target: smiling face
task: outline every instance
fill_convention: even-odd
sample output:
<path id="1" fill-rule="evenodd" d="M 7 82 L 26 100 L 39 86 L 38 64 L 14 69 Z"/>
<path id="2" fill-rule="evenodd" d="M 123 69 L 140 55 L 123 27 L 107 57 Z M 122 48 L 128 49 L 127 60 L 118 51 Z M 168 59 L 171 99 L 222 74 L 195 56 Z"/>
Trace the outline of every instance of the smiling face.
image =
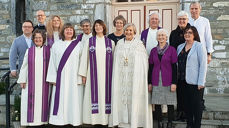
<path id="1" fill-rule="evenodd" d="M 74 30 L 71 28 L 65 28 L 64 30 L 64 34 L 65 40 L 72 40 L 74 34 Z"/>
<path id="2" fill-rule="evenodd" d="M 40 10 L 38 11 L 37 12 L 37 19 L 40 24 L 44 24 L 46 17 L 45 13 L 43 12 L 45 11 Z"/>
<path id="3" fill-rule="evenodd" d="M 58 17 L 54 17 L 52 21 L 53 26 L 54 30 L 55 28 L 59 29 L 61 21 L 60 20 Z"/>
<path id="4" fill-rule="evenodd" d="M 81 28 L 83 31 L 83 33 L 87 34 L 87 35 L 91 33 L 91 27 L 90 23 L 86 22 L 81 26 Z"/>
<path id="5" fill-rule="evenodd" d="M 161 44 L 165 44 L 167 40 L 167 36 L 165 32 L 163 31 L 159 31 L 157 34 L 157 41 Z"/>
<path id="6" fill-rule="evenodd" d="M 200 5 L 197 3 L 195 3 L 191 5 L 190 8 L 191 17 L 194 19 L 198 19 L 200 15 L 201 9 Z"/>
<path id="7" fill-rule="evenodd" d="M 189 29 L 185 31 L 184 36 L 185 40 L 188 42 L 194 42 L 194 35 L 192 29 Z"/>
<path id="8" fill-rule="evenodd" d="M 117 31 L 123 30 L 124 24 L 122 20 L 116 20 L 115 25 Z"/>
<path id="9" fill-rule="evenodd" d="M 41 33 L 35 33 L 34 40 L 35 45 L 39 47 L 43 45 L 43 38 Z"/>
<path id="10" fill-rule="evenodd" d="M 156 14 L 152 14 L 150 17 L 149 23 L 151 28 L 153 29 L 157 29 L 159 25 L 159 16 Z"/>
<path id="11" fill-rule="evenodd" d="M 133 26 L 130 26 L 126 28 L 124 32 L 125 36 L 126 36 L 126 40 L 130 40 L 129 41 L 133 39 L 135 34 Z"/>
<path id="12" fill-rule="evenodd" d="M 181 29 L 183 29 L 187 26 L 188 22 L 188 17 L 186 15 L 178 17 L 178 24 Z"/>
<path id="13" fill-rule="evenodd" d="M 103 34 L 103 26 L 98 23 L 96 23 L 95 26 L 95 31 L 97 35 L 99 34 Z"/>
<path id="14" fill-rule="evenodd" d="M 33 27 L 31 23 L 29 22 L 24 22 L 22 26 L 22 28 L 23 34 L 27 35 L 31 35 L 33 30 Z"/>

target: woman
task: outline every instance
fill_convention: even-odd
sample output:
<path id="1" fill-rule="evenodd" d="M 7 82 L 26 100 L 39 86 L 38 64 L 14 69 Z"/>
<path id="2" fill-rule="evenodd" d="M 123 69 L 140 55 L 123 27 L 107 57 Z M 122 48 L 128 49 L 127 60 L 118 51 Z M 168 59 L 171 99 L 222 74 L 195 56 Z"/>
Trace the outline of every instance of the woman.
<path id="1" fill-rule="evenodd" d="M 21 125 L 24 126 L 36 126 L 46 124 L 48 123 L 48 116 L 49 108 L 48 104 L 49 104 L 48 100 L 49 94 L 49 84 L 46 82 L 47 66 L 48 68 L 50 48 L 48 46 L 44 46 L 45 40 L 46 40 L 46 36 L 42 30 L 38 29 L 34 31 L 32 35 L 32 39 L 35 44 L 35 46 L 33 46 L 26 51 L 24 58 L 23 64 L 21 69 L 20 72 L 19 78 L 17 82 L 20 83 L 22 89 L 21 102 Z"/>
<path id="2" fill-rule="evenodd" d="M 203 93 L 203 90 L 206 77 L 207 67 L 207 54 L 206 50 L 200 42 L 200 40 L 197 29 L 193 26 L 189 26 L 191 27 L 186 28 L 184 32 L 185 43 L 179 45 L 177 50 L 178 56 L 178 80 L 180 84 L 180 85 L 184 87 L 184 92 L 185 110 L 187 118 L 187 128 L 200 128 L 202 115 L 201 102 L 202 96 L 201 98 L 201 93 Z"/>
<path id="3" fill-rule="evenodd" d="M 185 28 L 190 27 L 190 24 L 188 22 L 188 17 L 189 17 L 187 12 L 183 11 L 181 11 L 176 15 L 178 15 L 177 17 L 178 21 L 178 25 L 176 29 L 171 32 L 169 40 L 171 46 L 173 46 L 176 50 L 178 46 L 179 45 L 185 42 L 184 36 L 184 32 Z M 185 117 L 184 106 L 184 90 L 183 86 L 179 85 L 181 84 L 179 82 L 177 85 L 177 91 L 176 89 L 177 95 L 177 119 L 175 120 L 183 120 L 187 117 Z"/>
<path id="4" fill-rule="evenodd" d="M 65 125 L 69 124 L 74 126 L 78 126 L 82 124 L 82 110 L 83 90 L 83 86 L 77 84 L 81 83 L 81 77 L 78 76 L 79 61 L 81 50 L 82 44 L 79 39 L 75 40 L 75 32 L 74 27 L 70 23 L 66 23 L 63 27 L 62 31 L 60 33 L 61 39 L 53 44 L 51 51 L 51 56 L 50 61 L 47 78 L 47 81 L 53 84 L 52 96 L 51 101 L 51 111 L 50 116 L 49 123 L 55 125 Z"/>
<path id="5" fill-rule="evenodd" d="M 108 35 L 108 38 L 114 41 L 115 42 L 115 46 L 119 40 L 125 37 L 125 35 L 123 33 L 123 27 L 125 26 L 126 22 L 125 18 L 121 15 L 117 15 L 119 16 L 115 17 L 114 21 L 113 19 L 113 24 L 116 29 L 116 31 L 115 32 Z"/>
<path id="6" fill-rule="evenodd" d="M 99 126 L 94 126 L 97 127 L 101 127 L 108 124 L 108 117 L 110 113 L 111 109 L 111 90 L 112 68 L 112 53 L 114 49 L 114 43 L 110 39 L 105 36 L 107 31 L 106 26 L 102 20 L 96 20 L 94 23 L 93 28 L 92 37 L 88 39 L 84 46 L 83 52 L 81 57 L 81 61 L 79 71 L 79 75 L 81 75 L 83 84 L 85 84 L 86 82 L 85 89 L 83 105 L 83 123 L 87 124 L 96 125 L 101 125 Z"/>
<path id="7" fill-rule="evenodd" d="M 145 48 L 142 41 L 134 37 L 136 33 L 136 28 L 134 24 L 130 23 L 125 25 L 124 30 L 125 38 L 119 40 L 117 45 L 115 49 L 113 67 L 112 91 L 112 113 L 110 117 L 110 126 L 115 126 L 129 128 L 135 128 L 139 127 L 148 128 L 152 128 L 152 109 L 148 102 L 147 80 L 148 64 L 148 56 Z"/>
<path id="8" fill-rule="evenodd" d="M 60 36 L 59 36 L 63 26 L 63 22 L 59 16 L 55 15 L 53 15 L 49 20 L 46 27 L 47 31 L 47 46 L 48 44 L 51 48 L 53 44 L 53 43 L 58 41 L 60 38 Z"/>
<path id="9" fill-rule="evenodd" d="M 168 32 L 164 29 L 161 29 L 157 31 L 157 37 L 158 45 L 151 50 L 149 60 L 150 67 L 149 70 L 149 91 L 152 91 L 152 99 L 151 104 L 155 104 L 155 111 L 156 117 L 158 121 L 158 128 L 163 128 L 162 123 L 162 116 L 161 105 L 167 105 L 168 107 L 168 119 L 167 128 L 172 128 L 172 123 L 174 111 L 174 106 L 177 102 L 176 101 L 176 95 L 177 73 L 177 66 L 176 64 L 177 60 L 177 56 L 176 51 L 174 47 L 168 45 L 167 40 L 168 36 Z"/>

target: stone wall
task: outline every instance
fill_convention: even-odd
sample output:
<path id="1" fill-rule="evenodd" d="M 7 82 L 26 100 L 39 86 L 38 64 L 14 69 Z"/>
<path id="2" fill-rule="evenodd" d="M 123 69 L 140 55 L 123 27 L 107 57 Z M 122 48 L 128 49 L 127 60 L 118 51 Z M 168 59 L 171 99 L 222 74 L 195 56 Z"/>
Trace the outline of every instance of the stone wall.
<path id="1" fill-rule="evenodd" d="M 221 0 L 199 0 L 202 6 L 202 10 L 201 15 L 209 19 L 211 26 L 212 35 L 213 39 L 214 50 L 215 50 L 212 56 L 213 59 L 211 63 L 209 64 L 206 82 L 207 90 L 206 88 L 206 93 L 214 93 L 225 94 L 229 94 L 229 7 L 229 1 Z M 189 6 L 191 1 L 194 1 L 192 0 L 186 0 L 182 5 L 183 9 L 189 12 Z"/>

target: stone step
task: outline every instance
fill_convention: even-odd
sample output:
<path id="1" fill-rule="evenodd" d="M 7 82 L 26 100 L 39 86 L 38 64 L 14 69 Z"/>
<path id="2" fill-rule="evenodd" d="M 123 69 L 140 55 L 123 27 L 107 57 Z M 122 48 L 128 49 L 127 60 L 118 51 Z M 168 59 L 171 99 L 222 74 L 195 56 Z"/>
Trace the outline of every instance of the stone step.
<path id="1" fill-rule="evenodd" d="M 201 124 L 201 128 L 229 128 L 229 120 L 202 120 Z M 185 128 L 186 126 L 186 122 L 173 121 L 173 128 Z"/>

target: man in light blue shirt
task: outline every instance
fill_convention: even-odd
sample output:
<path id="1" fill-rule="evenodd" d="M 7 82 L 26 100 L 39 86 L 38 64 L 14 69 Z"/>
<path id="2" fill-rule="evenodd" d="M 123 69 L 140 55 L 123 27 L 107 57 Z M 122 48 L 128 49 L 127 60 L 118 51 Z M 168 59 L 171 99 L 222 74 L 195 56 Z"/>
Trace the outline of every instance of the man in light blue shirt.
<path id="1" fill-rule="evenodd" d="M 24 20 L 22 27 L 23 35 L 20 36 L 15 39 L 12 44 L 10 49 L 9 58 L 9 62 L 10 66 L 11 76 L 16 77 L 17 75 L 17 70 L 16 66 L 18 62 L 18 70 L 19 72 L 23 61 L 25 52 L 26 52 L 27 48 L 29 48 L 34 45 L 31 39 L 33 29 L 33 25 L 32 21 L 28 20 L 26 20 L 25 22 Z"/>

